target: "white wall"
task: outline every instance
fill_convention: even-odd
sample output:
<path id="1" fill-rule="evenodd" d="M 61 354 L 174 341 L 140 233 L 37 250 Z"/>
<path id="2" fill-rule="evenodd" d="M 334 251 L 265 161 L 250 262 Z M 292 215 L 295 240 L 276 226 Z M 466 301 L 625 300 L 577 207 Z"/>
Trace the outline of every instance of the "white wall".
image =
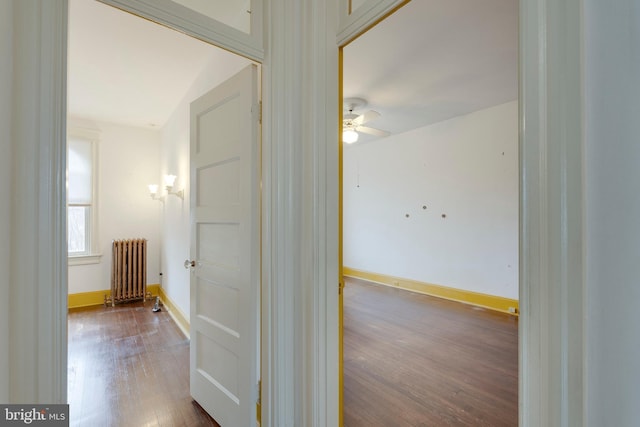
<path id="1" fill-rule="evenodd" d="M 224 61 L 211 62 L 204 68 L 170 118 L 162 129 L 162 142 L 160 175 L 156 179 L 159 184 L 164 173 L 178 175 L 175 186 L 176 189 L 185 189 L 185 200 L 172 196 L 167 199 L 162 222 L 162 287 L 167 295 L 188 318 L 190 308 L 189 285 L 190 273 L 183 265 L 185 260 L 190 258 L 190 230 L 189 205 L 190 201 L 189 182 L 189 104 L 193 101 L 249 64 L 248 60 L 229 53 Z"/>
<path id="2" fill-rule="evenodd" d="M 402 134 L 359 145 L 348 146 L 344 151 L 344 265 L 348 267 L 471 291 L 518 299 L 518 103 L 514 101 Z"/>
<path id="3" fill-rule="evenodd" d="M 76 293 L 110 289 L 111 267 L 111 243 L 113 239 L 141 237 L 148 239 L 147 258 L 147 284 L 159 284 L 160 260 L 160 228 L 162 204 L 150 198 L 147 185 L 154 182 L 159 174 L 160 164 L 160 132 L 151 130 L 102 122 L 91 122 L 72 120 L 69 127 L 78 126 L 98 130 L 100 134 L 98 161 L 99 181 L 98 199 L 99 219 L 99 235 L 101 262 L 97 264 L 70 266 L 68 293 Z"/>
<path id="4" fill-rule="evenodd" d="M 11 202 L 11 180 L 12 172 L 11 165 L 12 152 L 11 147 L 12 109 L 13 31 L 12 23 L 13 19 L 12 1 L 0 0 L 0 59 L 0 112 L 0 170 L 0 198 L 5 201 L 0 206 L 0 216 L 3 220 L 0 224 L 0 295 L 4 296 L 0 300 L 0 343 L 9 343 L 9 298 L 5 297 L 9 294 L 9 268 L 11 260 L 10 242 L 10 232 Z M 9 402 L 9 361 L 8 346 L 2 344 L 0 348 L 0 402 Z"/>
<path id="5" fill-rule="evenodd" d="M 585 14 L 585 102 L 586 144 L 585 148 L 586 216 L 586 314 L 587 370 L 586 379 L 587 387 L 586 418 L 588 425 L 594 427 L 606 425 L 625 427 L 637 426 L 640 415 L 640 309 L 640 9 L 636 0 L 622 0 L 614 2 L 586 0 L 584 4 Z"/>

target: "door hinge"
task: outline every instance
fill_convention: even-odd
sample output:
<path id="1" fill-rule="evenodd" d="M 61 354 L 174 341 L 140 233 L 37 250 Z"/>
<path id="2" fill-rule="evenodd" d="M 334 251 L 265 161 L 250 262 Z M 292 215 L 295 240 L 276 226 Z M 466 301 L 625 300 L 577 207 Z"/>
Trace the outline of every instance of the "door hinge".
<path id="1" fill-rule="evenodd" d="M 262 122 L 262 101 L 258 101 L 257 103 L 252 105 L 251 109 L 252 119 L 256 119 L 261 126 Z"/>

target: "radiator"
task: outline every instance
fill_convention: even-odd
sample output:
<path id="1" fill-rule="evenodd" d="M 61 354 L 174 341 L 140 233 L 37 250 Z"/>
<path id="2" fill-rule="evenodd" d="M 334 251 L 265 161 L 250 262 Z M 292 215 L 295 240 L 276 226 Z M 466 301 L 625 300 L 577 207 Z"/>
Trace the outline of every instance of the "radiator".
<path id="1" fill-rule="evenodd" d="M 119 303 L 137 300 L 145 300 L 147 296 L 146 285 L 146 249 L 147 243 L 146 239 L 137 238 L 133 239 L 113 240 L 112 246 L 111 297 L 105 297 L 105 305 L 111 304 L 112 306 Z"/>

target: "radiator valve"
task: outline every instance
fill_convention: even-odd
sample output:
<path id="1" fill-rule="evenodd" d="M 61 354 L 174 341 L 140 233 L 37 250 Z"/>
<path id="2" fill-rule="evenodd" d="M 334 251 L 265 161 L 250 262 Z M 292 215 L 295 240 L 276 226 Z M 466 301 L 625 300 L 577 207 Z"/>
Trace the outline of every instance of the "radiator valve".
<path id="1" fill-rule="evenodd" d="M 152 310 L 153 312 L 157 312 L 161 311 L 160 305 L 160 301 L 159 296 L 157 296 L 155 302 L 154 306 Z"/>

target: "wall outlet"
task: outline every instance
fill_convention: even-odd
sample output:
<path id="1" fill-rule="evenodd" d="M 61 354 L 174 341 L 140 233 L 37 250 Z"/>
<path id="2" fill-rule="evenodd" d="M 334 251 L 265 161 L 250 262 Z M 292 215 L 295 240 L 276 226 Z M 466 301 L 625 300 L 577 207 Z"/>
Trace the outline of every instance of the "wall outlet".
<path id="1" fill-rule="evenodd" d="M 509 313 L 514 314 L 516 314 L 518 311 L 516 307 L 509 307 L 508 309 Z"/>
<path id="2" fill-rule="evenodd" d="M 393 285 L 397 287 L 399 286 L 399 281 L 393 281 Z"/>

